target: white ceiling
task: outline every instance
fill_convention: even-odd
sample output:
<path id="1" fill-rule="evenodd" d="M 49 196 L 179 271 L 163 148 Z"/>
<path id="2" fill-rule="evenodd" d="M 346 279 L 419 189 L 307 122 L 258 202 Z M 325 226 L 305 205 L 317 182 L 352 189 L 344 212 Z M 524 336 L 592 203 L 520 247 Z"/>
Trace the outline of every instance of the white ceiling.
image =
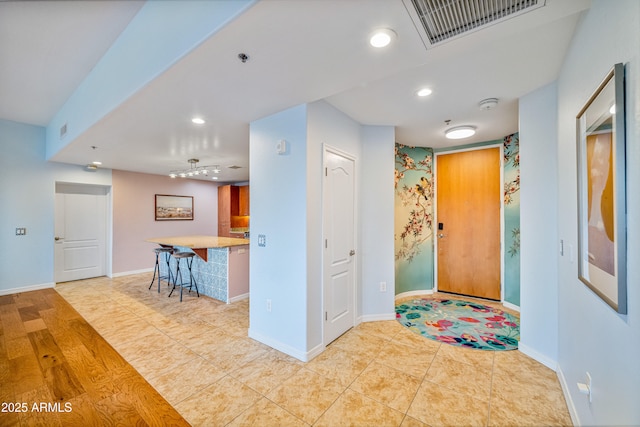
<path id="1" fill-rule="evenodd" d="M 221 165 L 224 181 L 248 181 L 249 122 L 293 106 L 323 99 L 364 125 L 395 125 L 397 143 L 438 148 L 499 139 L 518 130 L 518 98 L 555 80 L 581 12 L 590 5 L 588 0 L 546 0 L 546 6 L 426 50 L 402 0 L 261 0 L 61 150 L 52 160 L 81 165 L 98 160 L 107 168 L 166 175 L 171 169 L 188 168 L 187 158 L 200 158 L 200 165 Z M 0 3 L 0 118 L 44 126 L 48 123 L 145 2 L 131 1 L 10 1 Z M 368 34 L 380 26 L 394 29 L 399 36 L 391 46 L 381 51 L 368 46 Z M 476 136 L 454 143 L 444 138 L 445 120 L 451 120 L 451 126 L 466 124 L 477 126 Z M 497 107 L 488 111 L 479 110 L 478 102 L 491 96 L 500 99 Z M 425 85 L 433 90 L 432 96 L 418 99 L 414 92 Z M 207 124 L 195 127 L 189 119 L 196 114 L 206 118 Z M 236 57 L 241 51 L 250 56 L 245 64 Z M 243 166 L 235 171 L 227 168 L 232 165 Z"/>

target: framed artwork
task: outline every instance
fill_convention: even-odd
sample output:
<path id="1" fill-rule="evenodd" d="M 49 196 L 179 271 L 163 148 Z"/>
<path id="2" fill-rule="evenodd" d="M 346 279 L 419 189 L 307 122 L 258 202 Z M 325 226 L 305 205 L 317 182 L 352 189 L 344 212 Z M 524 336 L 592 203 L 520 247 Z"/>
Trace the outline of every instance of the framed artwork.
<path id="1" fill-rule="evenodd" d="M 626 167 L 625 142 L 624 65 L 620 63 L 614 66 L 577 116 L 578 204 L 578 278 L 615 310 L 619 313 L 627 314 L 626 265 Z"/>
<path id="2" fill-rule="evenodd" d="M 155 198 L 155 221 L 178 220 L 193 220 L 193 196 L 160 195 L 156 193 Z"/>

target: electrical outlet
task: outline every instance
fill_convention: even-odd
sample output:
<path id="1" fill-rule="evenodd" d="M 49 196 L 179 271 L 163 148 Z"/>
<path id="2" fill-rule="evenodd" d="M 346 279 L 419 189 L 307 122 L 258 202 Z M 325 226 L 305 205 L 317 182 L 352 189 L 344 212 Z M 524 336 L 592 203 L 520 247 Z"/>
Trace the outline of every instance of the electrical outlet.
<path id="1" fill-rule="evenodd" d="M 379 286 L 380 288 L 380 292 L 386 292 L 387 290 L 387 286 L 386 282 L 380 282 Z"/>
<path id="2" fill-rule="evenodd" d="M 26 235 L 26 228 L 22 227 L 23 228 L 16 228 L 16 235 Z"/>
<path id="3" fill-rule="evenodd" d="M 267 299 L 266 302 L 267 312 L 271 312 L 272 307 L 272 303 L 271 299 Z"/>
<path id="4" fill-rule="evenodd" d="M 589 372 L 586 372 L 586 375 L 587 379 L 585 383 L 577 383 L 578 388 L 580 393 L 585 395 L 588 397 L 590 404 L 592 401 L 592 386 L 593 388 L 592 380 L 591 376 Z"/>

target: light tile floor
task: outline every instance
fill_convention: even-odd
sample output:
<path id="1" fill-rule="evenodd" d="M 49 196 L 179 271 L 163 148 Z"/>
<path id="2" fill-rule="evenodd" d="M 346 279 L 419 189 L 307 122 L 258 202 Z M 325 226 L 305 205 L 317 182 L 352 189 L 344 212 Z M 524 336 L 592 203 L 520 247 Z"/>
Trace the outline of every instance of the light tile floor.
<path id="1" fill-rule="evenodd" d="M 176 298 L 167 298 L 168 290 L 163 282 L 160 294 L 155 286 L 148 290 L 151 274 L 140 274 L 113 279 L 101 278 L 58 284 L 56 290 L 114 347 L 193 426 L 343 426 L 541 426 L 572 425 L 556 373 L 518 351 L 491 352 L 458 348 L 426 339 L 406 330 L 396 320 L 362 323 L 342 336 L 312 361 L 304 363 L 247 337 L 249 323 L 248 299 L 228 305 L 209 298 L 186 294 L 182 303 Z"/>

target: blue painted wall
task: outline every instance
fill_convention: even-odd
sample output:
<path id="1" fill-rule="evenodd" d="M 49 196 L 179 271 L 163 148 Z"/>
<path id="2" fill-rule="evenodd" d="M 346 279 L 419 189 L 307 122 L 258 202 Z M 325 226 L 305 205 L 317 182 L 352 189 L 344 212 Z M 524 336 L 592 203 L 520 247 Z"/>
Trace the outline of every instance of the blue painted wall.
<path id="1" fill-rule="evenodd" d="M 54 242 L 55 182 L 82 183 L 107 186 L 111 185 L 111 170 L 103 170 L 93 173 L 87 173 L 79 166 L 47 162 L 45 158 L 45 128 L 0 119 L 0 203 L 0 269 L 3 273 L 3 278 L 0 282 L 0 295 L 49 287 L 54 285 Z M 28 233 L 23 236 L 15 236 L 16 227 L 25 227 Z"/>

